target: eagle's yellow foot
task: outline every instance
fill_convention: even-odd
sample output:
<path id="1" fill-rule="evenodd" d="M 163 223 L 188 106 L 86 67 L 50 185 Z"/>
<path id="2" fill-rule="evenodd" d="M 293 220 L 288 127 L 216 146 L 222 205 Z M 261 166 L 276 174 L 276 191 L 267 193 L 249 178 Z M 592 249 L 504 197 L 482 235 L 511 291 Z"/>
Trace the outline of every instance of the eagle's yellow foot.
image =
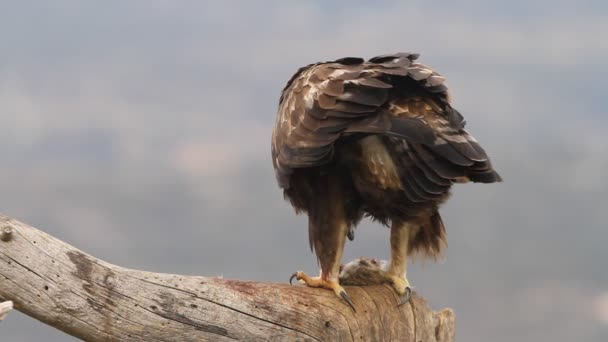
<path id="1" fill-rule="evenodd" d="M 406 304 L 409 300 L 411 296 L 412 291 L 408 280 L 404 277 L 388 275 L 389 281 L 391 285 L 396 292 L 400 298 L 398 305 L 399 306 Z"/>
<path id="2" fill-rule="evenodd" d="M 335 293 L 335 295 L 341 298 L 348 303 L 349 306 L 356 312 L 354 304 L 342 286 L 337 282 L 322 279 L 321 277 L 311 277 L 307 275 L 301 271 L 296 271 L 290 278 L 290 285 L 294 278 L 301 282 L 310 287 L 322 288 L 326 289 L 331 290 Z"/>

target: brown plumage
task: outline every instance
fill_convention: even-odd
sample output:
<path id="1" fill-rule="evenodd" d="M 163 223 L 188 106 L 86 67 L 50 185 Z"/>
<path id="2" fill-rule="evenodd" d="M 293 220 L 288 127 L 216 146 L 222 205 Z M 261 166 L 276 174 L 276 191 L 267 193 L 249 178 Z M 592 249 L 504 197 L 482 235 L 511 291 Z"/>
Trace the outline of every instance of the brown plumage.
<path id="1" fill-rule="evenodd" d="M 375 57 L 367 61 L 352 57 L 309 65 L 302 68 L 290 79 L 282 93 L 272 139 L 272 158 L 278 182 L 297 212 L 307 212 L 309 219 L 309 242 L 320 263 L 322 276 L 318 279 L 307 278 L 300 272 L 297 277 L 312 286 L 331 288 L 338 294 L 343 290 L 338 283 L 339 266 L 346 235 L 352 238 L 352 230 L 363 216 L 367 215 L 391 227 L 391 258 L 387 272 L 404 283 L 394 287 L 401 295 L 409 285 L 405 276 L 406 256 L 417 251 L 430 256 L 436 256 L 445 242 L 445 229 L 437 208 L 448 198 L 452 183 L 468 181 L 490 183 L 501 180 L 481 146 L 464 128 L 465 122 L 461 114 L 451 106 L 445 79 L 430 68 L 416 62 L 418 54 L 400 53 Z"/>

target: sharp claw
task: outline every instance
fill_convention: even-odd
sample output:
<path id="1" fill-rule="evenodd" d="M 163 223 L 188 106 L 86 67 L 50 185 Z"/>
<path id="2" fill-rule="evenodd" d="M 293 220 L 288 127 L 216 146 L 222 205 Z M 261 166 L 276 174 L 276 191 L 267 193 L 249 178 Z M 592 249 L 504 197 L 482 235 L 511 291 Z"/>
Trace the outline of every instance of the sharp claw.
<path id="1" fill-rule="evenodd" d="M 404 295 L 400 297 L 400 299 L 398 305 L 399 306 L 401 306 L 409 302 L 412 292 L 411 288 L 408 286 L 405 291 Z"/>
<path id="2" fill-rule="evenodd" d="M 356 312 L 356 310 L 354 304 L 350 298 L 344 290 L 340 291 L 340 296 L 347 302 L 354 312 Z"/>
<path id="3" fill-rule="evenodd" d="M 292 283 L 293 279 L 297 277 L 297 273 L 299 272 L 294 272 L 296 273 L 293 273 L 289 279 L 290 286 L 291 284 L 292 286 Z"/>

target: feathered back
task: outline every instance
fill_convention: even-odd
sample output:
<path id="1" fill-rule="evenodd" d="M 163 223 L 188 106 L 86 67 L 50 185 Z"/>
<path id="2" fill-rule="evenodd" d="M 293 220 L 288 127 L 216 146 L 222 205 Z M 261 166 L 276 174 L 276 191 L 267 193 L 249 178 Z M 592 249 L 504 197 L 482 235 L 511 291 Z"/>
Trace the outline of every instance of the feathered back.
<path id="1" fill-rule="evenodd" d="M 278 183 L 283 188 L 289 188 L 290 177 L 294 169 L 318 166 L 329 162 L 333 156 L 335 142 L 346 134 L 356 133 L 385 135 L 403 139 L 417 149 L 417 153 L 432 173 L 446 179 L 455 180 L 465 177 L 473 181 L 484 182 L 500 181 L 500 177 L 492 168 L 488 157 L 476 140 L 464 129 L 465 122 L 461 114 L 451 107 L 445 78 L 426 66 L 415 62 L 419 55 L 408 52 L 374 57 L 367 61 L 360 58 L 351 57 L 309 65 L 302 68 L 291 78 L 282 92 L 272 138 L 272 156 Z"/>

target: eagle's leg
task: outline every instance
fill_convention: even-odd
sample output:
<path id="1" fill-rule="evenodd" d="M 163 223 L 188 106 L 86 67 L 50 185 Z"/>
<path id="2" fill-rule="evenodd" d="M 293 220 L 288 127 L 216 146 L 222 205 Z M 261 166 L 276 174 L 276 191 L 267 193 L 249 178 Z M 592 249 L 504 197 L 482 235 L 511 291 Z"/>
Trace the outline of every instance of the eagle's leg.
<path id="1" fill-rule="evenodd" d="M 319 277 L 311 277 L 300 271 L 294 273 L 289 281 L 295 278 L 310 287 L 317 287 L 331 290 L 340 298 L 346 301 L 353 310 L 356 311 L 353 303 L 343 287 L 339 284 L 339 274 L 342 256 L 346 237 L 347 237 L 348 225 L 342 217 L 340 208 L 334 207 L 332 222 L 327 222 L 321 223 L 323 231 L 322 237 L 314 240 L 314 248 L 321 266 L 321 272 Z"/>
<path id="2" fill-rule="evenodd" d="M 343 287 L 339 284 L 339 274 L 342 256 L 346 239 L 349 234 L 349 224 L 352 220 L 347 217 L 344 177 L 345 171 L 339 164 L 333 163 L 314 171 L 311 177 L 307 178 L 305 183 L 294 182 L 294 186 L 304 194 L 308 215 L 309 242 L 316 255 L 321 268 L 320 277 L 310 277 L 301 271 L 294 273 L 290 279 L 296 278 L 310 287 L 317 287 L 332 290 L 337 296 L 345 301 L 355 310 L 353 303 Z"/>
<path id="3" fill-rule="evenodd" d="M 399 305 L 402 305 L 408 302 L 411 295 L 411 290 L 409 282 L 407 278 L 407 258 L 409 251 L 409 244 L 411 237 L 418 231 L 418 226 L 413 224 L 395 221 L 391 226 L 390 243 L 391 245 L 390 260 L 387 273 L 388 273 L 389 282 L 400 297 Z"/>
<path id="4" fill-rule="evenodd" d="M 349 230 L 349 225 L 346 217 L 345 200 L 342 188 L 341 175 L 337 172 L 330 172 L 328 176 L 319 178 L 319 182 L 315 184 L 317 196 L 309 210 L 309 233 L 310 241 L 321 267 L 320 277 L 310 277 L 302 272 L 297 272 L 292 276 L 303 282 L 310 287 L 318 287 L 332 290 L 340 298 L 344 300 L 355 310 L 353 302 L 339 282 L 339 273 L 344 247 Z"/>

